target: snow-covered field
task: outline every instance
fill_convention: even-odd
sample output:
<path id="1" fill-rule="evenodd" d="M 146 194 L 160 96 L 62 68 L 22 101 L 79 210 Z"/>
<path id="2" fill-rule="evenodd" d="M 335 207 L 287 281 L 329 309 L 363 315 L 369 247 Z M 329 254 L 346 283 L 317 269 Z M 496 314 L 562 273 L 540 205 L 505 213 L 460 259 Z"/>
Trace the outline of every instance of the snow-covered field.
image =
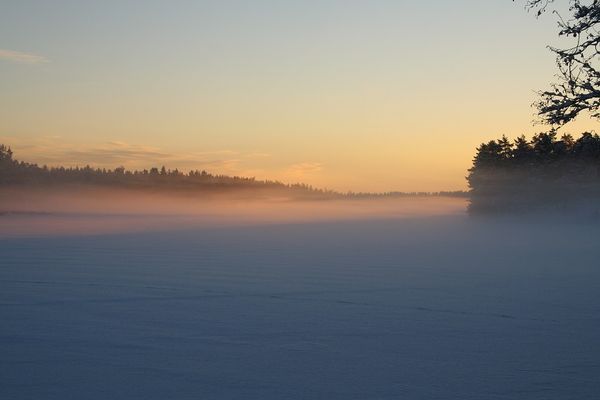
<path id="1" fill-rule="evenodd" d="M 469 219 L 463 215 L 351 220 L 193 227 L 87 235 L 24 235 L 0 238 L 0 399 L 527 399 L 591 399 L 600 397 L 600 226 L 592 224 L 551 224 Z"/>

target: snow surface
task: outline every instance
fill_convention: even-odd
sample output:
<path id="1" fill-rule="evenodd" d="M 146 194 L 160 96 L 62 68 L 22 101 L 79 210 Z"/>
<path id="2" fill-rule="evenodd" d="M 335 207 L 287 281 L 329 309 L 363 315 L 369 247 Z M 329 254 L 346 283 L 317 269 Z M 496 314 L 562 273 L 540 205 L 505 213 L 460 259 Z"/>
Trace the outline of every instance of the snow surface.
<path id="1" fill-rule="evenodd" d="M 600 227 L 592 224 L 552 224 L 475 220 L 462 216 L 384 220 L 194 228 L 166 231 L 95 235 L 0 238 L 0 399 L 547 399 L 591 399 L 600 397 Z"/>

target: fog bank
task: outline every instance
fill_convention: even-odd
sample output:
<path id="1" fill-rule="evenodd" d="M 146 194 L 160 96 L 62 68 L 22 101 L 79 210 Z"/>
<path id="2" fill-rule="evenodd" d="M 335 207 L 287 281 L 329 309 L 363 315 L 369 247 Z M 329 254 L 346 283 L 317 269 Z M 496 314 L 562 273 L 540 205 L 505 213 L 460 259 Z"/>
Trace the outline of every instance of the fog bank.
<path id="1" fill-rule="evenodd" d="M 389 219 L 447 215 L 464 215 L 466 208 L 466 199 L 428 196 L 385 198 L 299 201 L 283 197 L 265 197 L 261 199 L 238 196 L 219 196 L 175 195 L 127 190 L 103 189 L 79 187 L 66 190 L 28 189 L 17 189 L 3 190 L 0 200 L 0 237 L 64 234 L 88 234 L 183 229 L 198 227 L 312 222 L 323 221 Z"/>

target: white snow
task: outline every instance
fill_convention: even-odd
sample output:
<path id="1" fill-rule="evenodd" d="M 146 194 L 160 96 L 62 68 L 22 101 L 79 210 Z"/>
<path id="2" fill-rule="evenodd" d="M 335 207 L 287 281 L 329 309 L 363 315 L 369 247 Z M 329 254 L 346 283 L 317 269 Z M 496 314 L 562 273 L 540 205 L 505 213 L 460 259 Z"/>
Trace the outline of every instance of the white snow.
<path id="1" fill-rule="evenodd" d="M 593 399 L 600 394 L 600 227 L 591 223 L 554 223 L 480 220 L 461 215 L 451 216 L 234 226 L 181 227 L 157 231 L 89 235 L 27 236 L 0 238 L 0 399 L 526 399 Z"/>

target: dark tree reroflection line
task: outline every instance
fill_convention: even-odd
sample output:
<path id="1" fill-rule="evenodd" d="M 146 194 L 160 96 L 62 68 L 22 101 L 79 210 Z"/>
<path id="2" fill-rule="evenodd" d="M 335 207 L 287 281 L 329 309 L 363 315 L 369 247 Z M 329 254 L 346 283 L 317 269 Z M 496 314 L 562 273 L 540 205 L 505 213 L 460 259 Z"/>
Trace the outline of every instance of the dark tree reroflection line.
<path id="1" fill-rule="evenodd" d="M 600 73 L 599 69 L 600 53 L 600 0 L 569 0 L 569 16 L 560 15 L 553 7 L 554 0 L 527 0 L 526 6 L 529 10 L 533 10 L 539 16 L 546 12 L 551 11 L 558 15 L 559 37 L 572 39 L 571 45 L 564 48 L 549 47 L 557 56 L 557 66 L 559 70 L 558 81 L 552 84 L 550 89 L 539 92 L 540 98 L 535 105 L 543 122 L 553 125 L 563 125 L 575 119 L 581 112 L 588 111 L 593 118 L 600 119 Z"/>

